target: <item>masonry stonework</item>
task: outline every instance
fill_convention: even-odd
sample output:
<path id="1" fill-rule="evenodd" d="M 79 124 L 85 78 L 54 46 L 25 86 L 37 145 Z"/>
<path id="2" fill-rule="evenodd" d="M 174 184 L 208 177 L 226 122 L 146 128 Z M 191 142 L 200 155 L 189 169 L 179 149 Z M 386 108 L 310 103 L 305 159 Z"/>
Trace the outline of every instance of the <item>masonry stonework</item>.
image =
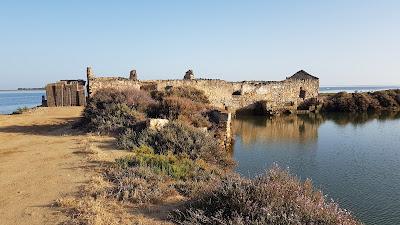
<path id="1" fill-rule="evenodd" d="M 137 80 L 120 77 L 95 77 L 90 69 L 88 69 L 88 93 L 89 97 L 96 93 L 99 89 L 106 88 L 113 88 L 121 90 L 128 89 L 140 89 L 147 86 L 152 86 L 161 91 L 172 87 L 185 86 L 190 86 L 202 90 L 209 99 L 212 105 L 216 107 L 226 109 L 232 112 L 236 112 L 245 109 L 251 109 L 261 102 L 263 102 L 265 109 L 271 113 L 296 110 L 297 106 L 305 100 L 318 97 L 319 91 L 319 79 L 301 70 L 292 76 L 282 81 L 250 81 L 232 82 L 215 79 L 193 79 L 171 80 Z"/>

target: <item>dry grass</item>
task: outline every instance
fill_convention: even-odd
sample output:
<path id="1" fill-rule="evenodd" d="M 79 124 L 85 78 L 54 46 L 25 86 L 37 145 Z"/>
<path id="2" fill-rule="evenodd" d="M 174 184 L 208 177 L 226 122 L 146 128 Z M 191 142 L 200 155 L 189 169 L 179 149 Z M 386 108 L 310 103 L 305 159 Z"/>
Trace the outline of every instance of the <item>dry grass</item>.
<path id="1" fill-rule="evenodd" d="M 129 154 L 128 152 L 112 150 L 113 146 L 106 147 L 110 138 L 88 134 L 86 138 L 80 143 L 81 150 L 76 152 L 78 154 L 83 154 L 90 163 L 88 172 L 95 173 L 88 183 L 82 186 L 79 191 L 69 196 L 61 198 L 56 201 L 56 206 L 66 213 L 68 220 L 61 224 L 66 225 L 126 225 L 130 224 L 147 225 L 156 224 L 154 225 L 170 224 L 166 219 L 168 213 L 171 209 L 167 206 L 165 207 L 161 206 L 157 207 L 157 212 L 166 215 L 161 219 L 149 210 L 144 210 L 129 202 L 122 202 L 115 198 L 110 194 L 110 190 L 115 187 L 113 183 L 109 182 L 104 175 L 109 166 L 115 159 L 123 156 Z"/>

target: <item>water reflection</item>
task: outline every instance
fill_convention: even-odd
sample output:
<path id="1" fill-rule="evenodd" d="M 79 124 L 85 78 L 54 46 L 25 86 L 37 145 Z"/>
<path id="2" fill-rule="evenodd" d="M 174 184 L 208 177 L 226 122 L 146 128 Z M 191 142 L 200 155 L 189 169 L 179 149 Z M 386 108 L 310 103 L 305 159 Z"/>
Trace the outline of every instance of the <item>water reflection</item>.
<path id="1" fill-rule="evenodd" d="M 354 115 L 346 114 L 304 115 L 297 116 L 293 115 L 273 118 L 257 117 L 243 117 L 235 118 L 233 125 L 234 139 L 233 156 L 238 163 L 236 170 L 245 176 L 252 177 L 261 173 L 275 162 L 282 167 L 288 167 L 291 172 L 302 179 L 311 178 L 316 186 L 321 189 L 330 197 L 336 200 L 343 206 L 351 211 L 366 224 L 380 224 L 385 225 L 398 224 L 400 217 L 400 112 L 395 112 L 375 114 L 360 114 Z"/>
<path id="2" fill-rule="evenodd" d="M 251 145 L 256 142 L 258 143 L 262 142 L 266 143 L 277 142 L 288 142 L 311 143 L 316 143 L 318 136 L 318 127 L 325 122 L 330 121 L 341 126 L 351 125 L 356 126 L 362 125 L 373 120 L 381 121 L 392 120 L 396 120 L 400 118 L 400 112 L 382 112 L 380 113 L 364 113 L 356 114 L 340 113 L 318 114 L 291 115 L 276 117 L 252 116 L 241 116 L 236 118 L 233 122 L 233 135 L 240 136 L 242 143 Z"/>
<path id="3" fill-rule="evenodd" d="M 273 118 L 248 116 L 247 117 L 243 116 L 235 119 L 233 125 L 233 133 L 240 136 L 244 144 L 251 144 L 255 142 L 262 142 L 266 143 L 277 142 L 298 142 L 302 143 L 311 142 L 316 142 L 318 135 L 318 128 L 322 121 L 322 116 L 310 115 L 299 116 L 293 115 Z"/>

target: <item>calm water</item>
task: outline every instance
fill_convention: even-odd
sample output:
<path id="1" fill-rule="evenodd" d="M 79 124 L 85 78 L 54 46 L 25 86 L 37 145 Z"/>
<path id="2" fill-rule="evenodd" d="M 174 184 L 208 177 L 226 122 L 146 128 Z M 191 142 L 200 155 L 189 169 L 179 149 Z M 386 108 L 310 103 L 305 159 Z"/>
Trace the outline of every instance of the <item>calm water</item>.
<path id="1" fill-rule="evenodd" d="M 324 87 L 320 87 L 320 93 L 335 93 L 342 92 L 344 91 L 349 93 L 360 92 L 370 92 L 382 90 L 393 89 L 399 89 L 400 87 L 400 86 L 328 86 Z"/>
<path id="2" fill-rule="evenodd" d="M 0 114 L 9 114 L 21 107 L 32 107 L 36 106 L 41 105 L 42 95 L 46 95 L 44 91 L 0 91 Z"/>
<path id="3" fill-rule="evenodd" d="M 291 116 L 268 119 L 261 117 L 235 118 L 234 123 L 234 129 L 235 141 L 233 154 L 238 163 L 237 171 L 246 176 L 252 177 L 261 173 L 276 162 L 280 167 L 289 168 L 291 173 L 302 179 L 309 177 L 317 187 L 321 189 L 343 207 L 353 212 L 357 218 L 367 224 L 391 225 L 400 224 L 400 113 L 376 116 L 361 115 L 356 117 L 334 114 L 327 116 Z"/>

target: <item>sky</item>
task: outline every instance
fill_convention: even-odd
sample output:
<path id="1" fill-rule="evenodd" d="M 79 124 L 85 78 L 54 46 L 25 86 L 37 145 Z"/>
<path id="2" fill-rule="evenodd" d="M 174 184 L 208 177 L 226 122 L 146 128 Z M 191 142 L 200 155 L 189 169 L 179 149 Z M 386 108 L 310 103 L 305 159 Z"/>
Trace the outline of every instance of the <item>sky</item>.
<path id="1" fill-rule="evenodd" d="M 85 79 L 86 66 L 91 66 L 97 76 L 119 76 L 128 77 L 130 69 L 136 69 L 139 79 L 169 79 L 182 78 L 186 70 L 193 69 L 197 78 L 215 78 L 233 81 L 250 80 L 282 80 L 302 69 L 320 78 L 321 86 L 338 85 L 400 85 L 400 1 L 341 0 L 329 1 L 306 0 L 302 1 L 255 1 L 218 0 L 180 1 L 137 1 L 65 0 L 37 1 L 0 0 L 0 89 L 11 89 L 21 87 L 41 87 L 61 79 Z"/>

